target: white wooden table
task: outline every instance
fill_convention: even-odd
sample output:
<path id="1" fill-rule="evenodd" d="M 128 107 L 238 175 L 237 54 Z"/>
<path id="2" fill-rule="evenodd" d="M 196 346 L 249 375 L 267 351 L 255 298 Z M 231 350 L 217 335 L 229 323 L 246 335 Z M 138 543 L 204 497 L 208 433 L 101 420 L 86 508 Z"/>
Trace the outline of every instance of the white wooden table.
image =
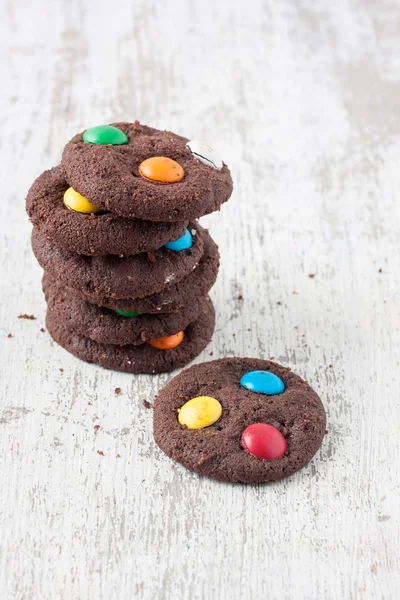
<path id="1" fill-rule="evenodd" d="M 0 597 L 5 600 L 257 599 L 395 599 L 399 592 L 399 336 L 400 104 L 400 4 L 394 0 L 177 1 L 131 0 L 110 3 L 78 0 L 31 1 L 5 0 L 2 4 L 0 46 L 1 84 L 0 169 L 1 173 L 0 434 Z M 217 310 L 217 329 L 211 344 L 196 361 L 235 355 L 271 357 L 295 370 L 318 390 L 327 409 L 329 433 L 320 452 L 306 469 L 274 486 L 229 486 L 196 477 L 165 457 L 152 440 L 152 411 L 143 406 L 171 376 L 133 376 L 111 372 L 78 361 L 52 342 L 44 327 L 45 304 L 41 292 L 41 272 L 30 251 L 30 226 L 24 211 L 24 196 L 36 175 L 58 162 L 64 144 L 74 133 L 94 124 L 136 119 L 218 145 L 235 178 L 235 193 L 222 211 L 203 220 L 219 244 L 222 258 L 220 275 L 212 294 Z M 20 312 L 36 315 L 36 320 L 17 319 Z"/>

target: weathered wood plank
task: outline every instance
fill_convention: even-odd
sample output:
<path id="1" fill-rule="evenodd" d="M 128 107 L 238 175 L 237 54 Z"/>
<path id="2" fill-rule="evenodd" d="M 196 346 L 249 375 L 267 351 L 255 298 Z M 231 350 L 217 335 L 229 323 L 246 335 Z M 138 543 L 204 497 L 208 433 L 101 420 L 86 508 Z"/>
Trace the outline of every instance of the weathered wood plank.
<path id="1" fill-rule="evenodd" d="M 398 374 L 399 367 L 398 254 L 400 117 L 400 74 L 399 4 L 391 1 L 279 2 L 146 1 L 105 3 L 70 1 L 31 3 L 10 0 L 3 3 L 0 62 L 2 75 L 0 151 L 1 155 L 0 252 L 2 301 L 0 305 L 1 364 L 0 451 L 0 586 L 2 598 L 35 599 L 265 598 L 395 598 L 399 585 Z M 270 487 L 228 486 L 200 479 L 172 463 L 153 445 L 151 411 L 142 407 L 170 377 L 135 377 L 109 372 L 79 362 L 52 343 L 43 327 L 45 307 L 40 288 L 41 273 L 31 253 L 23 199 L 33 177 L 58 161 L 65 140 L 84 127 L 108 121 L 133 118 L 218 144 L 235 177 L 235 194 L 221 212 L 204 219 L 221 248 L 222 270 L 212 294 L 217 310 L 217 330 L 211 344 L 198 360 L 235 355 L 273 356 L 309 380 L 320 393 L 328 412 L 329 432 L 322 450 L 308 467 L 288 480 Z M 18 313 L 34 313 L 36 321 L 17 320 Z"/>

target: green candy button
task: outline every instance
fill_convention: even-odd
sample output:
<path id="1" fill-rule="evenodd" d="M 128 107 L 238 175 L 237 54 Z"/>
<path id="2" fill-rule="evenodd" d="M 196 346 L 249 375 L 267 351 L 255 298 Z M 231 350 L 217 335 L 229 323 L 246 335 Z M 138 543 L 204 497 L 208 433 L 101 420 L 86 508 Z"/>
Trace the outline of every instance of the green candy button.
<path id="1" fill-rule="evenodd" d="M 83 135 L 83 140 L 88 143 L 94 144 L 107 145 L 107 144 L 118 145 L 126 144 L 128 142 L 128 138 L 125 133 L 121 130 L 115 127 L 108 125 L 101 125 L 86 130 Z"/>
<path id="2" fill-rule="evenodd" d="M 139 316 L 140 313 L 134 311 L 130 312 L 118 310 L 115 310 L 119 315 L 132 318 L 132 317 L 136 317 Z"/>

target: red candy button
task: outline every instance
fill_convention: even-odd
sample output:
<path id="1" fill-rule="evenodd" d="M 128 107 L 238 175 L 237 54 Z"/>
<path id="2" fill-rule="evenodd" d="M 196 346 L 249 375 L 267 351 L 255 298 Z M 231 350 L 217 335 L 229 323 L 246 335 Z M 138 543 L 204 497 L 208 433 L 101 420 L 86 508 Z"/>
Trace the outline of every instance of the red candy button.
<path id="1" fill-rule="evenodd" d="M 276 427 L 263 423 L 255 423 L 246 428 L 242 435 L 241 442 L 245 451 L 259 459 L 272 460 L 278 459 L 284 455 L 287 449 L 287 443 L 284 437 Z"/>

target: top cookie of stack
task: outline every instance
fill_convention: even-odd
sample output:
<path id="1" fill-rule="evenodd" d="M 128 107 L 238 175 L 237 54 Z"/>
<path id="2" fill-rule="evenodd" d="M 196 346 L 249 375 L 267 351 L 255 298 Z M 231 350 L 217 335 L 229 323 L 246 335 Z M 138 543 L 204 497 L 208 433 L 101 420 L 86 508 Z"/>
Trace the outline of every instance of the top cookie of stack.
<path id="1" fill-rule="evenodd" d="M 64 149 L 61 165 L 43 173 L 32 185 L 27 198 L 27 210 L 34 227 L 32 242 L 34 253 L 45 271 L 44 288 L 49 307 L 47 322 L 49 331 L 58 342 L 79 357 L 112 368 L 134 372 L 154 372 L 183 366 L 202 350 L 213 334 L 214 318 L 211 302 L 205 297 L 215 280 L 218 268 L 218 250 L 208 233 L 195 223 L 196 219 L 218 209 L 232 194 L 232 182 L 229 170 L 208 145 L 186 139 L 171 132 L 157 130 L 135 122 L 94 127 L 74 136 Z M 162 357 L 145 343 L 150 333 L 171 334 L 172 323 L 185 326 L 178 347 L 168 348 L 168 355 Z M 187 327 L 203 323 L 202 341 L 190 339 L 190 335 L 184 335 Z M 87 322 L 89 314 L 103 326 L 82 329 L 82 323 Z M 133 328 L 125 314 L 133 312 L 138 321 Z M 167 316 L 172 312 L 177 313 L 169 326 Z M 131 352 L 134 344 L 134 361 L 128 359 Z M 117 348 L 104 343 L 111 339 Z M 125 318 L 127 326 L 120 322 Z"/>

